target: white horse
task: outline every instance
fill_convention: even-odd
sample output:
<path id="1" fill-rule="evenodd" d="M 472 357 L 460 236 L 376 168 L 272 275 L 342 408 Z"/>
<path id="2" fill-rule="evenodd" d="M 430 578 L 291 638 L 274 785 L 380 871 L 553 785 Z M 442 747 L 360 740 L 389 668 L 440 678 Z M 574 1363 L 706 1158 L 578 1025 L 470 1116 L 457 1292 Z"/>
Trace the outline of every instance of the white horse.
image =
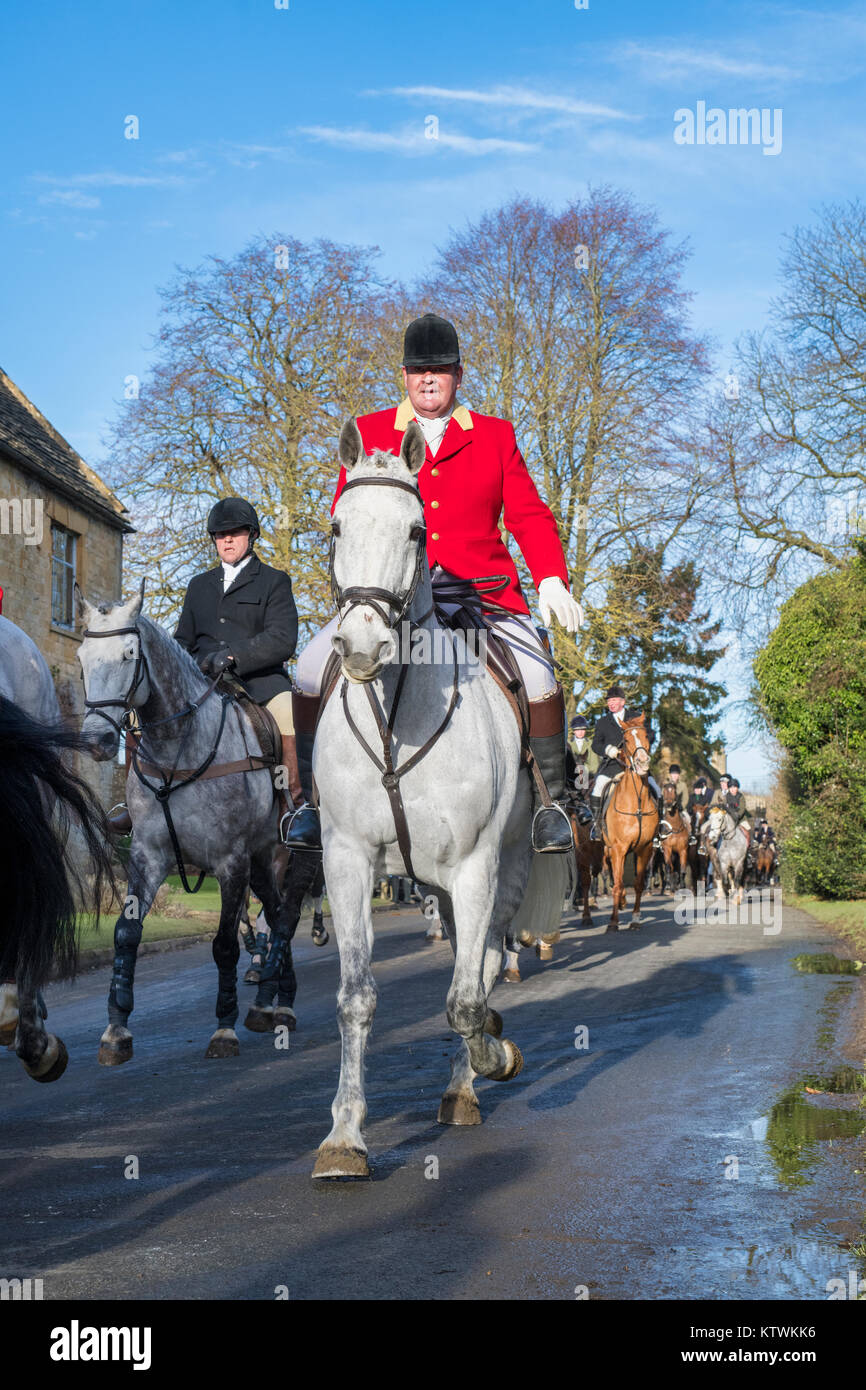
<path id="1" fill-rule="evenodd" d="M 426 457 L 422 432 L 414 421 L 404 435 L 399 457 L 378 451 L 368 458 L 354 420 L 343 426 L 339 452 L 349 478 L 334 511 L 331 574 L 342 622 L 332 642 L 341 659 L 342 680 L 323 710 L 314 751 L 314 771 L 321 807 L 325 875 L 341 959 L 338 1017 L 342 1040 L 342 1063 L 331 1131 L 320 1147 L 314 1177 L 368 1177 L 367 1151 L 362 1134 L 366 1113 L 362 1062 L 377 1000 L 370 964 L 374 932 L 370 904 L 373 882 L 385 874 L 410 873 L 426 895 L 434 895 L 455 953 L 455 969 L 447 1000 L 447 1022 L 463 1038 L 438 1114 L 441 1123 L 474 1124 L 482 1119 L 472 1083 L 476 1074 L 505 1082 L 523 1067 L 519 1048 L 501 1035 L 502 1019 L 487 1003 L 500 969 L 506 933 L 524 939 L 557 934 L 568 871 L 566 856 L 533 854 L 530 839 L 532 784 L 521 762 L 521 733 L 507 698 L 470 652 L 461 634 L 441 633 L 434 611 L 426 552 L 423 504 L 414 479 Z M 397 635 L 404 618 L 413 626 L 411 649 L 401 663 Z"/>
<path id="2" fill-rule="evenodd" d="M 748 845 L 746 834 L 722 806 L 711 807 L 707 820 L 701 828 L 701 834 L 706 834 L 712 860 L 714 864 L 717 899 L 730 896 L 737 889 L 737 905 L 742 901 L 743 889 L 743 873 Z M 714 848 L 721 834 L 721 843 L 718 851 Z"/>

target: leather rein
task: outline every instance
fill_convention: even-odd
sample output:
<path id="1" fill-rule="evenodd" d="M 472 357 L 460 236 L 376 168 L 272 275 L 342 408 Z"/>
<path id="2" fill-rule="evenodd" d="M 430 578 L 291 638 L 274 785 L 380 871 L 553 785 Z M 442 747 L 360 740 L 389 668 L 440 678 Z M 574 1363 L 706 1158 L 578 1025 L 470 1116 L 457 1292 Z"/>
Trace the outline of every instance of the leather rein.
<path id="1" fill-rule="evenodd" d="M 344 675 L 340 692 L 344 715 L 355 737 L 382 775 L 382 783 L 389 797 L 399 847 L 408 877 L 417 880 L 411 856 L 411 840 L 399 782 L 406 773 L 419 764 L 445 731 L 458 701 L 459 691 L 459 670 L 456 643 L 452 642 L 453 677 L 450 701 L 442 722 L 421 747 L 400 766 L 394 767 L 392 741 L 394 725 L 409 668 L 408 655 L 404 653 L 390 712 L 386 718 L 369 682 L 364 682 L 365 693 L 382 743 L 382 756 L 378 756 L 361 733 L 349 709 L 347 700 L 348 680 Z M 420 581 L 426 549 L 426 528 L 422 523 L 413 527 L 411 537 L 417 544 L 415 564 L 409 587 L 404 594 L 367 586 L 338 587 L 334 571 L 335 542 L 340 533 L 339 522 L 333 522 L 328 566 L 331 589 L 341 620 L 355 607 L 367 605 L 373 608 L 392 632 L 400 624 L 413 600 Z M 340 495 L 353 487 L 376 485 L 394 487 L 409 492 L 421 502 L 417 487 L 398 479 L 381 477 L 350 479 L 344 486 Z M 430 608 L 416 623 L 424 622 L 436 609 L 432 603 Z M 393 616 L 387 609 L 396 610 Z"/>
<path id="2" fill-rule="evenodd" d="M 206 869 L 200 872 L 194 889 L 189 886 L 181 848 L 169 806 L 169 798 L 172 793 L 202 778 L 212 778 L 242 771 L 256 771 L 273 766 L 268 760 L 247 751 L 247 758 L 223 764 L 213 765 L 223 733 L 229 706 L 235 702 L 230 694 L 221 691 L 220 698 L 222 707 L 218 732 L 209 754 L 195 769 L 179 768 L 180 759 L 192 726 L 190 723 L 180 742 L 174 764 L 168 773 L 156 762 L 145 762 L 140 759 L 138 741 L 133 744 L 132 766 L 140 782 L 151 792 L 162 807 L 178 870 L 186 894 L 197 894 L 206 876 Z M 134 626 L 99 631 L 84 629 L 84 638 L 98 638 L 122 635 L 136 635 L 140 644 L 131 683 L 124 696 L 100 701 L 84 699 L 85 708 L 105 718 L 120 735 L 131 733 L 132 708 L 131 700 L 145 676 L 151 678 L 140 629 Z M 180 711 L 161 719 L 140 724 L 142 735 L 153 729 L 186 717 L 194 716 L 217 687 L 222 678 L 221 672 L 209 684 L 203 695 L 197 700 L 191 701 Z M 108 707 L 120 707 L 124 710 L 119 722 L 105 712 Z M 142 769 L 152 776 L 157 774 L 163 778 L 161 784 L 157 785 L 147 780 Z M 246 737 L 239 717 L 239 726 L 246 749 Z"/>

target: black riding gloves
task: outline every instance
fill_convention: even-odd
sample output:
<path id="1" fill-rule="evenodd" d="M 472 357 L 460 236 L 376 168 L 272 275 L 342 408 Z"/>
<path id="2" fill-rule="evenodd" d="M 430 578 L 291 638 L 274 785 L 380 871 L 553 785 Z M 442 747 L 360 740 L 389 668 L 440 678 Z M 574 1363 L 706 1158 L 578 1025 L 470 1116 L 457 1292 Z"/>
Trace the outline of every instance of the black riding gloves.
<path id="1" fill-rule="evenodd" d="M 224 672 L 234 666 L 235 659 L 226 647 L 206 654 L 199 663 L 203 675 L 214 677 Z"/>

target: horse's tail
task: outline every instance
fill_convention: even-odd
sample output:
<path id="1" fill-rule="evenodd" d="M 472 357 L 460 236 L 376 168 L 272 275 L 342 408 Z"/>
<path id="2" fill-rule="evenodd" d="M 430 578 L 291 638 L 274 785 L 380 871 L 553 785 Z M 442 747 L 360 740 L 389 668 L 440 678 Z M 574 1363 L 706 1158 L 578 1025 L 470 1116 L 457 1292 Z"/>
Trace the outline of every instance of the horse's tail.
<path id="1" fill-rule="evenodd" d="M 64 766 L 60 758 L 66 749 L 84 750 L 82 737 L 63 727 L 40 724 L 11 701 L 0 699 L 0 854 L 4 862 L 3 880 L 4 900 L 0 923 L 0 981 L 16 978 L 28 989 L 44 983 L 53 964 L 61 979 L 73 975 L 78 964 L 77 909 L 90 900 L 97 914 L 104 893 L 115 884 L 105 815 L 85 782 Z M 76 838 L 86 852 L 79 857 L 73 848 Z"/>
<path id="2" fill-rule="evenodd" d="M 558 936 L 564 901 L 569 885 L 569 861 L 572 855 L 542 853 L 533 853 L 529 877 L 523 899 L 512 923 L 511 934 L 526 944 L 530 944 L 537 938 L 545 937 L 555 940 Z"/>

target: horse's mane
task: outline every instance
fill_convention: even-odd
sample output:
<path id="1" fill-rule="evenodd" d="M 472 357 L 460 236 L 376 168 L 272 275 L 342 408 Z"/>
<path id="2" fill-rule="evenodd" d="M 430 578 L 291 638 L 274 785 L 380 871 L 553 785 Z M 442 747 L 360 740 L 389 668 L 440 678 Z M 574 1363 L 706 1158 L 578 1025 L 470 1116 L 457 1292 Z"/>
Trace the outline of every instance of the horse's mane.
<path id="1" fill-rule="evenodd" d="M 636 715 L 629 719 L 624 720 L 621 726 L 624 729 L 630 729 L 640 727 L 646 728 L 646 724 L 644 712 L 642 711 Z"/>
<path id="2" fill-rule="evenodd" d="M 162 649 L 179 667 L 182 673 L 200 687 L 207 682 L 191 654 L 161 625 L 147 615 L 140 613 L 137 620 L 137 624 L 147 637 L 149 649 L 156 646 Z"/>

